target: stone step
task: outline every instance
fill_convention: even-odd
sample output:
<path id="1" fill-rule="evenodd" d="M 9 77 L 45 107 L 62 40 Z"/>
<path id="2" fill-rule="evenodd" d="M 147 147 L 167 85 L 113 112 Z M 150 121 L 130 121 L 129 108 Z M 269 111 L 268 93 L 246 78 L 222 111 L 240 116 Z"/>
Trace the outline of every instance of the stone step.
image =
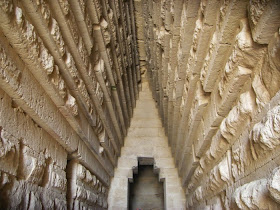
<path id="1" fill-rule="evenodd" d="M 134 137 L 127 137 L 125 140 L 125 147 L 122 148 L 131 147 L 136 147 L 143 144 L 148 144 L 152 146 L 159 147 L 169 147 L 168 145 L 168 141 L 167 143 L 166 138 L 158 137 L 138 137 L 136 141 Z"/>
<path id="2" fill-rule="evenodd" d="M 161 121 L 157 118 L 148 118 L 150 119 L 141 120 L 133 119 L 131 122 L 131 123 L 130 127 L 133 128 L 151 128 L 155 127 L 153 128 L 158 128 L 162 127 L 162 125 Z"/>
<path id="3" fill-rule="evenodd" d="M 156 108 L 155 103 L 153 100 L 154 99 L 149 99 L 151 100 L 141 100 L 137 101 L 135 110 L 137 110 L 139 108 L 144 108 L 142 109 L 149 108 Z"/>
<path id="4" fill-rule="evenodd" d="M 139 120 L 144 118 L 145 119 L 158 119 L 158 115 L 156 111 L 157 111 L 156 108 L 152 107 L 146 107 L 148 108 L 135 109 L 133 116 L 133 119 Z"/>
<path id="5" fill-rule="evenodd" d="M 158 128 L 129 128 L 127 137 L 159 137 L 161 134 L 161 130 Z"/>
<path id="6" fill-rule="evenodd" d="M 138 158 L 154 158 L 154 166 L 159 169 L 159 180 L 165 180 L 166 190 L 165 202 L 166 204 L 166 209 L 184 209 L 184 194 L 179 176 L 176 168 L 174 162 L 171 151 L 169 147 L 167 138 L 164 131 L 156 106 L 156 104 L 152 98 L 152 94 L 148 87 L 147 83 L 143 83 L 143 90 L 139 95 L 139 100 L 137 101 L 130 127 L 124 142 L 124 146 L 121 150 L 121 156 L 118 161 L 117 169 L 115 169 L 115 175 L 113 179 L 117 179 L 117 181 L 124 182 L 119 178 L 125 178 L 128 183 L 128 180 L 133 178 L 132 174 L 133 168 L 138 167 Z M 126 202 L 128 197 L 124 198 L 122 194 L 112 201 L 110 209 L 127 209 L 127 203 L 117 200 L 118 199 L 126 199 Z M 127 196 L 128 192 L 123 190 L 123 186 L 120 187 L 121 191 L 118 191 L 118 187 L 123 183 L 119 183 L 115 186 L 111 185 L 114 189 L 110 190 L 110 196 L 112 195 L 121 193 Z M 115 181 L 111 183 L 117 182 Z"/>

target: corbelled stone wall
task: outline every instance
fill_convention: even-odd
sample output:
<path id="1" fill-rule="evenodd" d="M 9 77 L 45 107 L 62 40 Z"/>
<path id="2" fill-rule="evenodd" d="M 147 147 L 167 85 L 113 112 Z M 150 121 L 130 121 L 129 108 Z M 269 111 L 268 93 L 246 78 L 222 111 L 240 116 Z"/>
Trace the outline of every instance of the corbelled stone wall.
<path id="1" fill-rule="evenodd" d="M 138 85 L 140 81 L 139 61 L 137 51 L 133 1 L 87 0 L 0 0 L 0 7 L 0 192 L 0 209 L 107 209 L 108 205 L 107 201 L 108 191 L 123 141 L 128 129 L 138 93 Z"/>
<path id="2" fill-rule="evenodd" d="M 176 184 L 181 181 L 183 189 L 169 181 L 165 186 L 166 191 L 172 184 L 174 193 L 186 195 L 186 209 L 278 209 L 280 204 L 280 19 L 280 0 L 94 0 L 0 0 L 0 209 L 108 209 L 108 195 L 115 169 L 141 87 L 141 73 L 147 75 L 153 93 L 181 180 L 176 176 Z M 177 173 L 170 154 L 160 154 L 168 157 L 168 167 Z M 169 196 L 167 208 L 178 204 L 176 197 Z M 154 148 L 151 153 L 156 154 L 164 151 Z M 112 201 L 119 199 L 112 194 Z M 161 162 L 159 169 L 166 166 Z"/>
<path id="3" fill-rule="evenodd" d="M 135 10 L 141 72 L 147 72 L 150 83 L 165 129 L 186 195 L 186 209 L 193 209 L 277 209 L 280 205 L 280 107 L 280 0 L 268 0 L 264 1 L 254 0 L 249 1 L 243 0 L 173 0 L 135 0 Z"/>

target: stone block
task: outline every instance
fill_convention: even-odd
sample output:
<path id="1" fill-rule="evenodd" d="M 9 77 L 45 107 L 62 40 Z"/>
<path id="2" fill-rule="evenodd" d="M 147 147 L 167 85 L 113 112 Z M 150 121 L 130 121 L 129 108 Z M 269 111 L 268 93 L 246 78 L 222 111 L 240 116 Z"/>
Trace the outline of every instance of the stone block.
<path id="1" fill-rule="evenodd" d="M 254 208 L 252 207 L 261 208 L 268 208 L 266 207 L 273 209 L 273 208 L 277 209 L 277 204 L 270 198 L 267 192 L 267 180 L 265 179 L 261 179 L 245 184 L 235 190 L 234 194 L 235 202 L 240 209 L 247 208 Z"/>
<path id="2" fill-rule="evenodd" d="M 240 66 L 236 72 L 234 79 L 232 80 L 231 81 L 225 89 L 219 109 L 218 114 L 222 116 L 226 116 L 229 111 L 232 107 L 233 101 L 234 103 L 240 90 L 246 81 L 248 81 L 249 78 L 252 72 L 250 69 L 244 68 Z"/>
<path id="3" fill-rule="evenodd" d="M 154 155 L 153 147 L 150 143 L 150 145 L 146 144 L 141 144 L 143 145 L 138 145 L 134 147 L 127 147 L 123 149 L 122 154 L 125 157 L 133 158 L 140 157 L 150 157 Z"/>
<path id="4" fill-rule="evenodd" d="M 154 149 L 153 154 L 154 157 L 157 158 L 161 158 L 159 157 L 166 158 L 172 158 L 172 155 L 169 147 L 155 146 L 157 147 L 152 148 Z"/>
<path id="5" fill-rule="evenodd" d="M 247 1 L 233 1 L 228 4 L 224 4 L 221 8 L 221 14 L 219 14 L 223 17 L 219 17 L 222 19 L 221 33 L 219 39 L 220 43 L 227 44 L 232 44 L 234 40 L 235 39 L 233 39 L 236 34 L 237 29 L 239 25 L 239 21 L 244 18 L 246 17 L 246 15 L 247 11 L 246 11 L 248 3 Z"/>
<path id="6" fill-rule="evenodd" d="M 1 165 L 0 170 L 3 172 L 16 176 L 19 165 L 20 149 L 19 141 L 12 135 L 11 135 L 0 126 L 0 161 Z"/>
<path id="7" fill-rule="evenodd" d="M 159 168 L 174 168 L 175 166 L 174 162 L 172 158 L 158 158 L 157 160 L 156 158 L 155 165 Z"/>
<path id="8" fill-rule="evenodd" d="M 159 128 L 129 128 L 128 133 L 128 137 L 135 137 L 133 138 L 138 137 L 158 137 L 159 135 Z"/>
<path id="9" fill-rule="evenodd" d="M 132 167 L 134 167 L 138 165 L 137 159 L 136 157 L 132 158 L 128 158 L 124 157 L 125 158 L 120 158 L 118 161 L 118 168 L 121 168 L 132 169 Z"/>
<path id="10" fill-rule="evenodd" d="M 200 158 L 209 147 L 211 143 L 212 137 L 214 136 L 218 129 L 217 127 L 211 127 L 209 128 L 202 133 L 204 134 L 199 136 L 197 145 L 195 147 L 196 155 Z"/>
<path id="11" fill-rule="evenodd" d="M 262 1 L 264 2 L 253 1 L 249 4 L 248 9 L 248 13 L 249 17 L 250 25 L 252 29 L 252 34 L 254 41 L 255 41 L 261 44 L 268 44 L 270 41 L 273 35 L 279 28 L 280 20 L 280 16 L 279 12 L 280 6 L 279 2 L 274 0 L 270 0 L 272 1 Z"/>
<path id="12" fill-rule="evenodd" d="M 134 116 L 134 120 L 140 119 L 144 119 L 142 118 L 149 120 L 149 119 L 153 119 L 157 117 L 157 112 L 156 108 L 153 109 L 149 108 L 151 109 L 147 109 L 143 108 L 143 109 L 138 108 L 134 111 L 133 118 Z"/>
<path id="13" fill-rule="evenodd" d="M 264 62 L 262 67 L 261 68 L 261 75 L 262 81 L 270 96 L 271 97 L 275 96 L 279 89 L 279 85 L 277 81 L 279 80 L 280 75 L 278 70 L 280 65 L 279 55 L 280 51 L 279 42 L 280 44 L 280 34 L 278 30 L 278 33 L 275 33 L 270 42 L 268 46 L 268 51 L 267 55 L 264 59 Z"/>
<path id="14" fill-rule="evenodd" d="M 216 48 L 213 51 L 211 55 L 211 58 L 208 66 L 205 66 L 202 68 L 207 69 L 205 73 L 202 70 L 202 74 L 206 74 L 205 75 L 204 78 L 203 84 L 203 88 L 205 92 L 212 92 L 215 84 L 217 80 L 218 77 L 219 79 L 221 69 L 223 68 L 225 64 L 227 59 L 224 58 L 227 58 L 229 55 L 230 49 L 232 48 L 230 45 L 226 44 L 216 44 Z"/>

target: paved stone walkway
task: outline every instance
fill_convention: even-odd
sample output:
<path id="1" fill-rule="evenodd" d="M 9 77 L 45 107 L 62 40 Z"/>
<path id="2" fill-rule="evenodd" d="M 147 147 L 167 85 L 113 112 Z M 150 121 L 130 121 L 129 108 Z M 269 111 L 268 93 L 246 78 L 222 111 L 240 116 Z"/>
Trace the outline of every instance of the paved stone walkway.
<path id="1" fill-rule="evenodd" d="M 138 99 L 127 137 L 126 136 L 124 146 L 121 151 L 121 155 L 118 161 L 118 165 L 115 170 L 115 174 L 112 181 L 108 199 L 109 205 L 109 209 L 128 209 L 128 180 L 133 178 L 132 168 L 138 166 L 138 158 L 144 157 L 145 158 L 154 158 L 154 164 L 159 170 L 159 179 L 164 180 L 165 198 L 165 209 L 185 209 L 185 205 L 184 194 L 181 186 L 180 181 L 168 143 L 167 138 L 165 135 L 157 109 L 147 82 L 143 82 L 143 86 Z"/>

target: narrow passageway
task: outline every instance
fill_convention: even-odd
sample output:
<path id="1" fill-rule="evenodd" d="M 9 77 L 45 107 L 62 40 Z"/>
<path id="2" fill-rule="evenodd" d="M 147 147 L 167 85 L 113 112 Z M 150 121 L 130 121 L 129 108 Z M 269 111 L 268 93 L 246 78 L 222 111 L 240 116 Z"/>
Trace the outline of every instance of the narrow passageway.
<path id="1" fill-rule="evenodd" d="M 128 133 L 127 137 L 125 139 L 124 146 L 121 151 L 121 155 L 118 161 L 118 165 L 111 183 L 111 186 L 108 197 L 109 209 L 124 209 L 128 208 L 128 189 L 129 185 L 128 180 L 133 178 L 132 168 L 138 166 L 138 158 L 154 158 L 154 167 L 159 168 L 159 179 L 164 180 L 165 208 L 168 209 L 184 209 L 184 195 L 183 190 L 180 184 L 180 180 L 171 153 L 171 151 L 168 145 L 167 137 L 165 136 L 161 121 L 159 117 L 155 102 L 152 97 L 152 94 L 148 86 L 148 82 L 144 81 L 142 89 L 139 96 Z"/>
<path id="2" fill-rule="evenodd" d="M 164 208 L 168 210 L 197 209 L 279 209 L 280 201 L 280 9 L 280 0 L 126 0 L 0 0 L 0 209 L 68 209 L 72 210 L 91 209 L 105 210 L 109 209 L 122 210 L 129 208 L 129 184 L 137 183 L 133 176 L 142 165 L 152 166 L 157 175 L 156 179 L 163 185 Z M 146 198 L 151 191 L 140 195 Z"/>
<path id="3" fill-rule="evenodd" d="M 137 174 L 133 174 L 133 183 L 130 183 L 129 188 L 129 209 L 132 210 L 136 209 L 155 210 L 163 210 L 164 208 L 164 191 L 163 182 L 158 181 L 158 174 L 156 174 L 152 165 L 139 165 L 138 167 Z"/>

